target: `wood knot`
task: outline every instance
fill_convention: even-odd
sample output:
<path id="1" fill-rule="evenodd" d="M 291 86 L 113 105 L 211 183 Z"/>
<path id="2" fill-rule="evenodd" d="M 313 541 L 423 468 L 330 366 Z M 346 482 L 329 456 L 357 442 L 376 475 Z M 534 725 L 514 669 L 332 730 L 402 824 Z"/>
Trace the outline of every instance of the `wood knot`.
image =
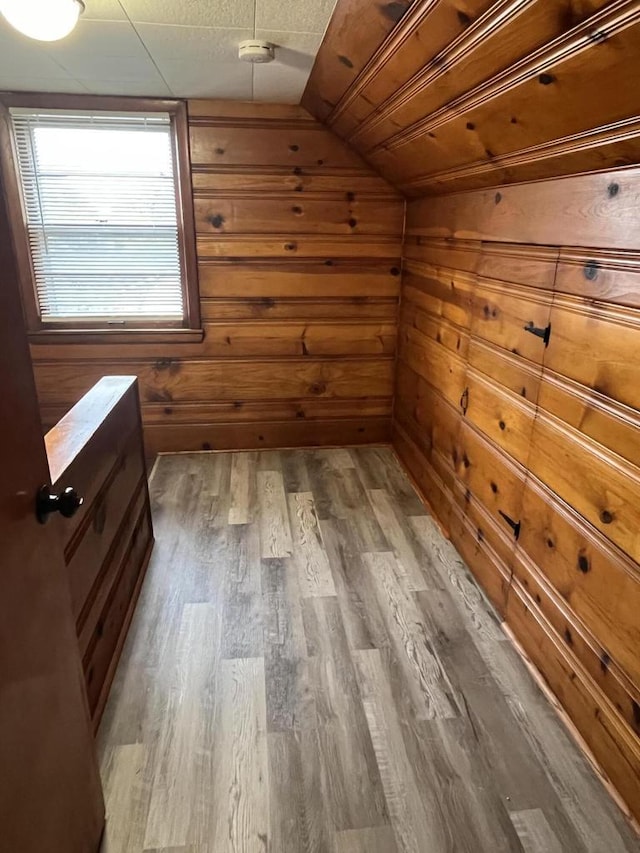
<path id="1" fill-rule="evenodd" d="M 470 16 L 465 12 L 461 10 L 457 10 L 457 16 L 459 21 L 461 25 L 466 27 L 470 25 L 472 20 Z"/>
<path id="2" fill-rule="evenodd" d="M 583 274 L 586 279 L 592 281 L 596 280 L 598 273 L 598 263 L 594 260 L 589 260 L 585 265 L 583 269 Z"/>
<path id="3" fill-rule="evenodd" d="M 346 199 L 348 202 L 352 202 L 356 199 L 356 195 L 353 191 L 348 191 L 346 194 Z"/>
<path id="4" fill-rule="evenodd" d="M 294 242 L 284 243 L 284 249 L 287 251 L 295 251 L 297 248 L 297 244 Z"/>
<path id="5" fill-rule="evenodd" d="M 289 149 L 291 152 L 295 152 L 299 151 L 299 145 L 295 144 L 291 144 L 289 147 Z"/>
<path id="6" fill-rule="evenodd" d="M 353 62 L 347 57 L 343 55 L 338 55 L 338 59 L 341 64 L 350 69 L 354 68 Z"/>
<path id="7" fill-rule="evenodd" d="M 217 229 L 221 228 L 225 222 L 225 217 L 221 214 L 214 214 L 209 217 L 209 221 L 212 226 Z"/>
<path id="8" fill-rule="evenodd" d="M 301 167 L 297 166 L 293 168 L 293 174 L 298 176 L 302 174 L 302 170 Z"/>
<path id="9" fill-rule="evenodd" d="M 406 2 L 386 2 L 381 8 L 381 10 L 385 16 L 393 22 L 397 23 L 400 21 L 407 11 L 407 7 Z"/>
<path id="10" fill-rule="evenodd" d="M 218 148 L 215 148 L 215 154 L 220 156 L 223 155 L 224 155 L 225 151 L 226 150 L 220 147 L 216 147 Z"/>
<path id="11" fill-rule="evenodd" d="M 555 81 L 555 77 L 548 73 L 541 73 L 538 78 L 540 84 L 545 85 L 549 85 Z"/>
<path id="12" fill-rule="evenodd" d="M 612 182 L 614 183 L 609 184 L 607 188 L 607 193 L 609 198 L 613 198 L 617 196 L 620 190 L 620 187 L 618 183 Z"/>
<path id="13" fill-rule="evenodd" d="M 499 427 L 501 431 L 504 431 L 506 427 L 505 421 L 501 420 L 499 422 Z"/>
<path id="14" fill-rule="evenodd" d="M 302 215 L 303 211 L 301 207 L 296 205 L 291 208 L 292 212 L 296 215 Z"/>
<path id="15" fill-rule="evenodd" d="M 313 383 L 310 387 L 310 392 L 315 395 L 320 395 L 326 393 L 326 384 L 322 382 Z"/>
<path id="16" fill-rule="evenodd" d="M 606 509 L 601 511 L 600 515 L 600 519 L 603 524 L 609 524 L 613 521 L 614 517 L 612 513 Z"/>
<path id="17" fill-rule="evenodd" d="M 499 493 L 498 492 L 498 487 L 496 483 L 492 481 L 491 480 L 490 485 L 491 491 L 495 494 Z"/>
<path id="18" fill-rule="evenodd" d="M 471 122 L 467 122 L 466 124 L 466 128 L 471 131 L 475 130 L 475 124 Z"/>
<path id="19" fill-rule="evenodd" d="M 496 205 L 500 203 L 502 199 L 502 195 L 500 192 L 496 192 L 494 199 L 494 201 Z"/>
<path id="20" fill-rule="evenodd" d="M 356 219 L 352 217 L 348 220 L 348 224 L 351 228 L 355 228 L 357 224 L 357 219 Z"/>
<path id="21" fill-rule="evenodd" d="M 400 275 L 400 270 L 399 268 L 394 266 L 390 268 L 390 274 L 395 277 Z"/>

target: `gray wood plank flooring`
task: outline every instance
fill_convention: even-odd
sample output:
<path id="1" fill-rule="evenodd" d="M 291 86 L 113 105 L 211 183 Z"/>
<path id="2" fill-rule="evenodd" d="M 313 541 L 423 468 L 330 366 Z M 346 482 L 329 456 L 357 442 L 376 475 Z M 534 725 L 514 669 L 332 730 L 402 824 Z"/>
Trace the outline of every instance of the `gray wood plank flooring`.
<path id="1" fill-rule="evenodd" d="M 427 513 L 389 449 L 373 448 L 166 455 L 159 458 L 150 485 L 157 543 L 98 736 L 107 808 L 103 853 L 558 853 L 627 853 L 640 850 L 640 845 L 531 677 L 458 554 Z"/>

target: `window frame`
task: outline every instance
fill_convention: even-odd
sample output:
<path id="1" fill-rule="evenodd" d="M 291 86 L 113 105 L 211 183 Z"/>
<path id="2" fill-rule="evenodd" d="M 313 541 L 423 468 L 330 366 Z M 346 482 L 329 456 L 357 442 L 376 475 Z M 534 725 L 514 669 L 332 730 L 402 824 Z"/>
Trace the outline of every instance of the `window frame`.
<path id="1" fill-rule="evenodd" d="M 77 343 L 128 342 L 197 341 L 203 338 L 201 320 L 189 140 L 187 102 L 176 100 L 120 97 L 0 92 L 0 169 L 8 206 L 11 235 L 18 264 L 23 306 L 29 338 L 32 343 L 71 342 Z M 169 114 L 171 125 L 171 140 L 174 168 L 180 266 L 184 311 L 183 320 L 156 320 L 124 321 L 114 320 L 113 324 L 98 320 L 43 321 L 40 312 L 23 200 L 22 186 L 10 113 L 11 108 L 128 112 L 155 112 Z"/>

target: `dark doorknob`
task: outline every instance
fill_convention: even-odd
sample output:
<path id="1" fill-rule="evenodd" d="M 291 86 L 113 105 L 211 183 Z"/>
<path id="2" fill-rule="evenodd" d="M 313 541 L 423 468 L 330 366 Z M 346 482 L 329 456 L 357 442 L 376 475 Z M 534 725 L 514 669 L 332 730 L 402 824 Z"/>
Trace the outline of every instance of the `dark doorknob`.
<path id="1" fill-rule="evenodd" d="M 43 485 L 38 493 L 36 500 L 36 514 L 38 521 L 43 525 L 46 521 L 51 513 L 58 512 L 66 518 L 72 518 L 84 502 L 84 498 L 78 495 L 76 491 L 71 487 L 65 488 L 62 493 L 58 495 L 51 493 L 49 485 Z"/>

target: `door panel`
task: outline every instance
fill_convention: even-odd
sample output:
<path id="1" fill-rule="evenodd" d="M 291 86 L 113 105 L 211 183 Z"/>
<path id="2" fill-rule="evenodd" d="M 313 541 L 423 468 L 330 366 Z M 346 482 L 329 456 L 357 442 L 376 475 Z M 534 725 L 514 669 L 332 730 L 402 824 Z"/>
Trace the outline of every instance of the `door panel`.
<path id="1" fill-rule="evenodd" d="M 0 361 L 2 365 L 2 393 L 0 397 L 0 459 L 2 467 L 0 482 L 0 727 L 0 822 L 3 850 L 26 853 L 93 853 L 97 850 L 104 821 L 103 802 L 62 549 L 54 524 L 40 525 L 35 516 L 35 497 L 40 486 L 50 481 L 34 383 L 20 303 L 17 276 L 4 203 L 0 202 Z"/>

